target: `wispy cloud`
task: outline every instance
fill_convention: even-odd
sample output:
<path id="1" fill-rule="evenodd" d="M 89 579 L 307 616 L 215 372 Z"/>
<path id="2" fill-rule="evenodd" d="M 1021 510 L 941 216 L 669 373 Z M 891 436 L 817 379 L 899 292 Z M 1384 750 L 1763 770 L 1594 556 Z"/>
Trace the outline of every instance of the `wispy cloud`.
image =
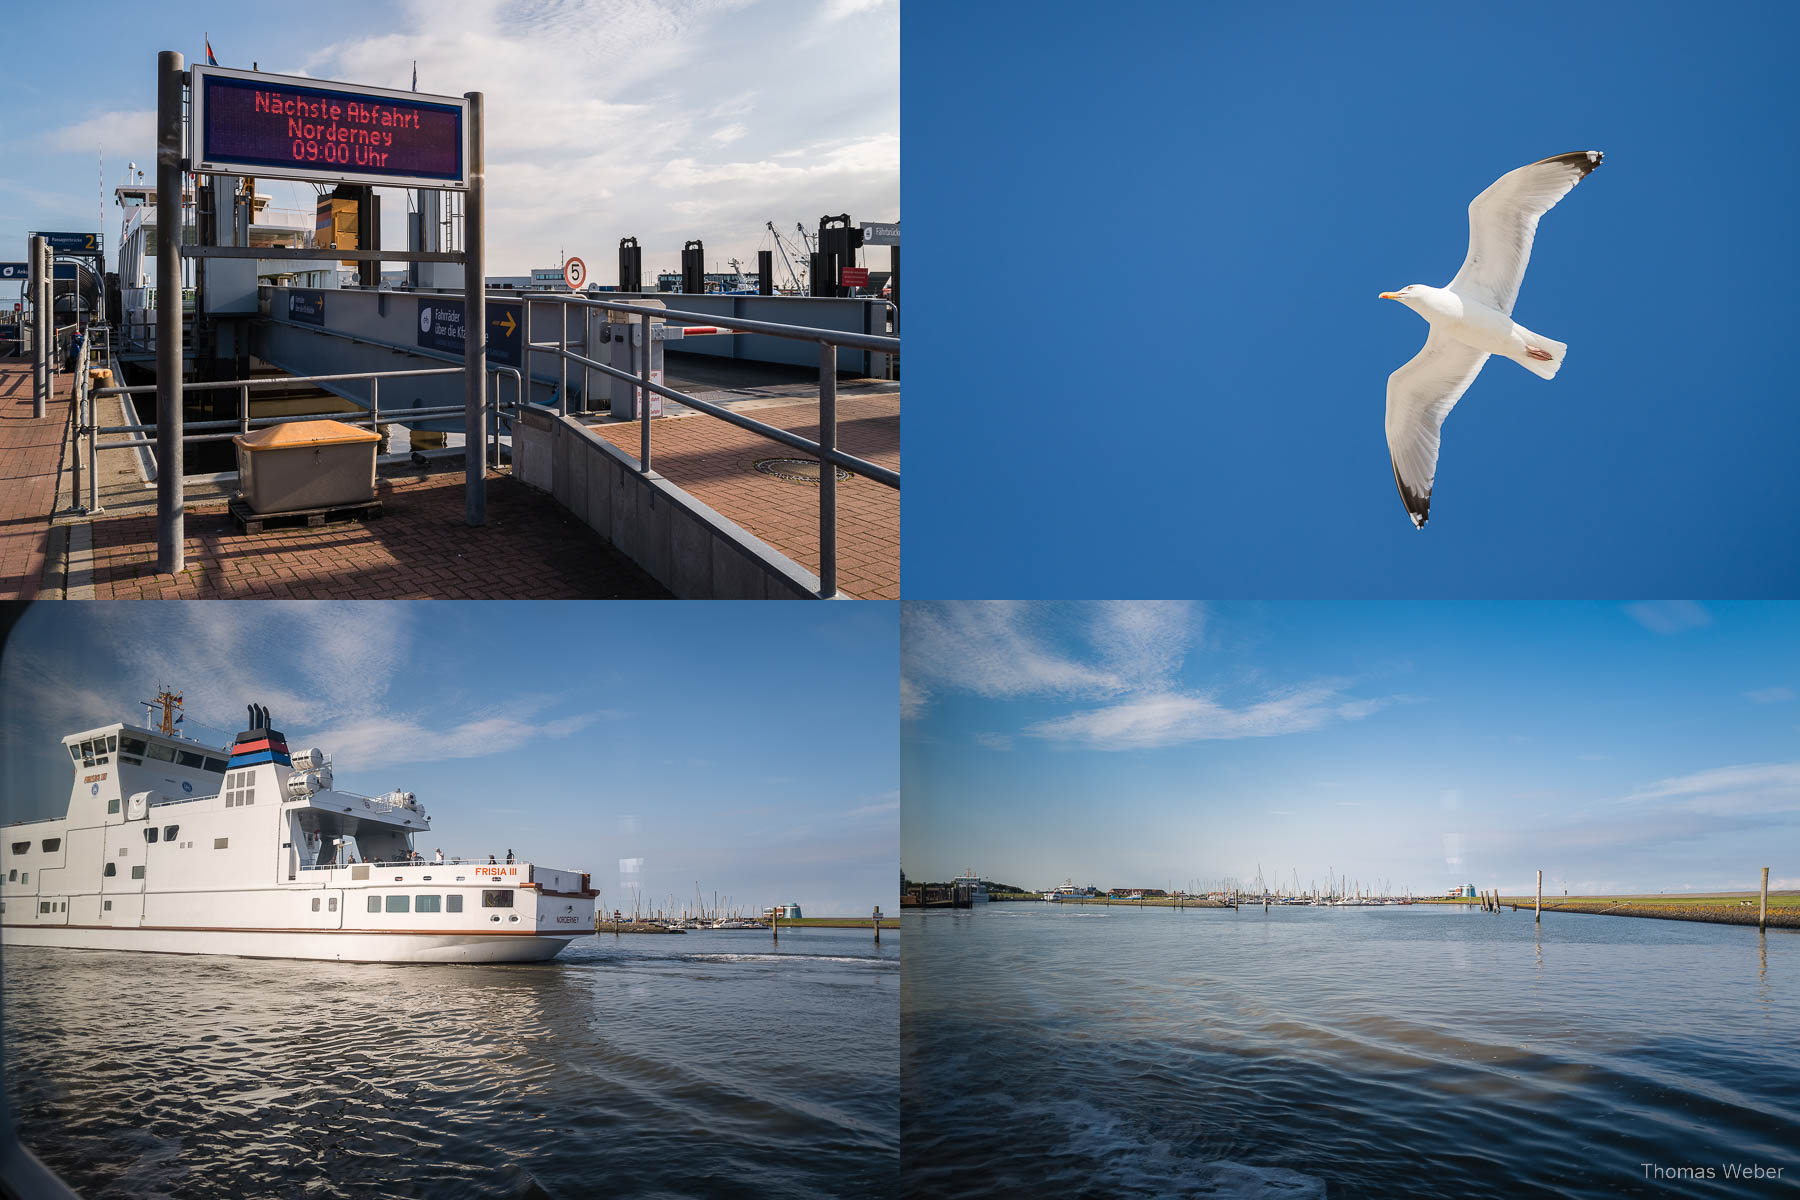
<path id="1" fill-rule="evenodd" d="M 1013 740 L 1011 736 L 995 732 L 979 732 L 973 735 L 973 740 L 979 745 L 997 751 L 1010 751 L 1013 747 Z"/>
<path id="2" fill-rule="evenodd" d="M 1796 692 L 1791 688 L 1783 685 L 1744 692 L 1745 698 L 1756 704 L 1768 704 L 1796 700 Z"/>
<path id="3" fill-rule="evenodd" d="M 1328 679 L 1265 689 L 1258 695 L 1234 701 L 1220 691 L 1194 689 L 1179 682 L 1181 668 L 1203 632 L 1205 612 L 1188 602 L 1114 601 L 1082 606 L 973 601 L 911 604 L 903 609 L 903 713 L 918 718 L 936 693 L 965 693 L 988 699 L 1022 699 L 1090 702 L 1090 708 L 1032 722 L 1023 732 L 1034 739 L 1108 750 L 1155 748 L 1204 740 L 1275 736 L 1366 718 L 1394 701 L 1390 699 L 1351 696 L 1348 680 Z M 978 734 L 977 743 L 1005 749 L 986 740 Z"/>
<path id="4" fill-rule="evenodd" d="M 1701 605 L 1692 601 L 1671 600 L 1633 603 L 1625 606 L 1624 611 L 1634 620 L 1652 632 L 1664 635 L 1671 635 L 1708 626 L 1714 622 L 1711 614 Z"/>

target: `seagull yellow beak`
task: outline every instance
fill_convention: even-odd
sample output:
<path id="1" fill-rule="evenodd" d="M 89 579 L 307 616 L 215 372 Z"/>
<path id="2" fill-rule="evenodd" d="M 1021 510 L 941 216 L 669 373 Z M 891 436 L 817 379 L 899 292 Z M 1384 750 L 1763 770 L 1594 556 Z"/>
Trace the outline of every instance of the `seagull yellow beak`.
<path id="1" fill-rule="evenodd" d="M 1397 293 L 1389 292 L 1384 292 L 1379 294 L 1378 298 L 1385 299 L 1399 299 Z"/>

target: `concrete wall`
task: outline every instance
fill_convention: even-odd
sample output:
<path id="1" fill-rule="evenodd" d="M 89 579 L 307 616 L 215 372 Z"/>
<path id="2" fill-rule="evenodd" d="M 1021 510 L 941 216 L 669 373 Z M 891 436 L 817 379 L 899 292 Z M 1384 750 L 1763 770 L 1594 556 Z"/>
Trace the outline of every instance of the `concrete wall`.
<path id="1" fill-rule="evenodd" d="M 635 460 L 572 418 L 561 418 L 549 410 L 531 409 L 516 428 L 513 447 L 515 477 L 554 496 L 563 505 L 681 599 L 807 599 L 816 597 L 818 581 L 815 575 L 659 475 L 639 473 Z"/>

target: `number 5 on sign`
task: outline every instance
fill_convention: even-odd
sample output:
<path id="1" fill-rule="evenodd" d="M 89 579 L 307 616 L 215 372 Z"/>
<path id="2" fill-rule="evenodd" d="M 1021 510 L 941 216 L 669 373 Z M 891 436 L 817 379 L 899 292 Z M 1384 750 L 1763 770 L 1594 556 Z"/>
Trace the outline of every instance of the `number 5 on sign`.
<path id="1" fill-rule="evenodd" d="M 580 291 L 586 282 L 586 270 L 585 265 L 581 259 L 577 257 L 568 259 L 564 268 L 564 279 L 568 288 L 573 291 Z"/>

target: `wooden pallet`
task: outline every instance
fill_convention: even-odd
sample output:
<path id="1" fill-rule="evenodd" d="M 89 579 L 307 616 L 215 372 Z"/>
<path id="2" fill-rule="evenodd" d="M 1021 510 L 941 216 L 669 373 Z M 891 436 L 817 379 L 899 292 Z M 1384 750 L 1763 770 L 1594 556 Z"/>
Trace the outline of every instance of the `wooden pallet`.
<path id="1" fill-rule="evenodd" d="M 237 522 L 241 532 L 248 534 L 260 533 L 268 523 L 302 523 L 309 527 L 318 527 L 335 520 L 364 520 L 380 518 L 383 508 L 379 499 L 347 505 L 277 512 L 254 512 L 240 496 L 229 502 L 228 511 Z"/>

